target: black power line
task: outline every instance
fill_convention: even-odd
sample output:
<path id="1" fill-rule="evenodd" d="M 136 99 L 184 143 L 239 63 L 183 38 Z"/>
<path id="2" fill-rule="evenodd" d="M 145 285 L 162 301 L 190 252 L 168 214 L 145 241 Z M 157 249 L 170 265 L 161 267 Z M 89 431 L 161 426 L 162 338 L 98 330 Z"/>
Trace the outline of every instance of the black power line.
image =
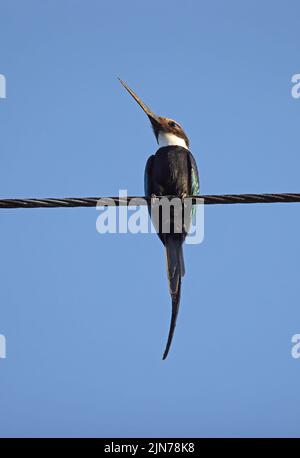
<path id="1" fill-rule="evenodd" d="M 96 207 L 97 205 L 106 206 L 114 206 L 145 205 L 151 201 L 150 197 L 89 197 L 67 198 L 23 199 L 0 199 L 0 208 L 4 209 L 23 208 L 53 208 Z M 185 198 L 192 198 L 194 203 L 204 203 L 205 205 L 228 204 L 243 204 L 266 203 L 291 203 L 300 202 L 300 193 L 278 193 L 276 194 L 236 194 L 214 195 L 188 196 Z M 158 195 L 157 200 L 163 197 Z M 169 198 L 177 196 L 164 196 Z"/>

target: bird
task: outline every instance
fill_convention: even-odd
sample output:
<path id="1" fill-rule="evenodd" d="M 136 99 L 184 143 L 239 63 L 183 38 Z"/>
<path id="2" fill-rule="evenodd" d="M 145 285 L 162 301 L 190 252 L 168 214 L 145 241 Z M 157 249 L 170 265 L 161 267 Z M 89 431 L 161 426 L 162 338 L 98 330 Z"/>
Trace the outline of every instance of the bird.
<path id="1" fill-rule="evenodd" d="M 191 195 L 200 195 L 200 186 L 198 170 L 195 158 L 189 149 L 189 140 L 182 126 L 176 121 L 170 118 L 157 116 L 124 81 L 118 78 L 120 82 L 148 116 L 158 144 L 158 150 L 147 159 L 144 175 L 144 184 L 145 196 L 150 197 L 151 202 L 158 200 L 158 196 L 171 196 L 181 198 L 180 212 L 183 216 L 184 197 Z M 178 230 L 178 219 L 175 221 L 176 211 L 171 209 L 167 217 L 160 212 L 157 219 L 152 218 L 156 231 L 165 248 L 169 287 L 172 303 L 172 312 L 167 342 L 163 355 L 163 361 L 167 358 L 173 339 L 179 309 L 181 292 L 181 280 L 185 273 L 185 268 L 183 254 L 183 246 L 192 218 L 193 207 L 189 209 L 188 216 L 185 220 L 181 219 L 181 230 Z M 163 231 L 163 225 L 165 221 L 169 222 L 169 231 Z M 151 217 L 150 205 L 147 206 Z"/>

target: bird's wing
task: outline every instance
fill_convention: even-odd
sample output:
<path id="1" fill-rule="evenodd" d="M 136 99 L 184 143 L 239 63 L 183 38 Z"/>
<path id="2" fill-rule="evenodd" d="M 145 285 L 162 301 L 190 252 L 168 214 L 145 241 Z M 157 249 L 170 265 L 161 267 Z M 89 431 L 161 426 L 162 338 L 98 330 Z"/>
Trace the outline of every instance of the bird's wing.
<path id="1" fill-rule="evenodd" d="M 154 155 L 153 155 L 149 157 L 146 164 L 144 175 L 144 186 L 145 196 L 151 196 L 153 187 L 152 186 L 152 169 L 153 165 Z"/>
<path id="2" fill-rule="evenodd" d="M 190 184 L 190 194 L 193 195 L 199 195 L 200 193 L 200 183 L 197 165 L 194 157 L 190 151 L 189 150 L 188 159 L 189 164 Z M 196 213 L 196 205 L 192 205 L 192 212 L 191 217 L 192 215 L 192 220 L 194 220 Z"/>
<path id="3" fill-rule="evenodd" d="M 190 189 L 191 195 L 199 195 L 200 191 L 200 184 L 198 170 L 196 162 L 191 152 L 189 152 L 188 158 L 189 158 L 190 178 Z"/>

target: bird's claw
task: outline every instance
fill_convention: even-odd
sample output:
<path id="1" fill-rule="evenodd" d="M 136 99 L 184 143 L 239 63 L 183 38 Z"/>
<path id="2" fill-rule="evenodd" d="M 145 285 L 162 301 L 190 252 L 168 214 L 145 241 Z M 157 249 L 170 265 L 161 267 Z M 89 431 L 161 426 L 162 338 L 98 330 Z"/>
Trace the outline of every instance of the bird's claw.
<path id="1" fill-rule="evenodd" d="M 151 194 L 151 204 L 152 206 L 156 205 L 159 201 L 158 197 L 154 194 Z"/>

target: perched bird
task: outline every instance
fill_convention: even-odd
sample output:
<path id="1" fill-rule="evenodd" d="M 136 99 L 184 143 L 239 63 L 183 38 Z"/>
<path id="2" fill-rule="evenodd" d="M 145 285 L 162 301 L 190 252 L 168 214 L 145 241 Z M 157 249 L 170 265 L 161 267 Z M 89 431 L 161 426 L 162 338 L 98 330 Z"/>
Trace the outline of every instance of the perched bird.
<path id="1" fill-rule="evenodd" d="M 155 154 L 150 156 L 146 164 L 144 179 L 145 195 L 154 198 L 158 196 L 176 196 L 182 199 L 180 206 L 181 214 L 183 216 L 183 200 L 186 195 L 199 195 L 199 177 L 196 162 L 192 154 L 189 150 L 189 140 L 182 127 L 172 119 L 155 115 L 151 110 L 123 80 L 119 79 L 121 83 L 147 115 L 150 121 L 159 147 Z M 187 234 L 192 217 L 192 209 L 190 205 L 189 217 L 181 220 L 181 231 L 178 230 L 178 220 L 175 221 L 175 210 L 171 210 L 167 217 L 160 212 L 158 220 L 154 222 L 157 233 L 165 247 L 170 294 L 172 299 L 172 315 L 167 343 L 163 356 L 163 360 L 167 357 L 172 341 L 179 309 L 181 289 L 181 279 L 184 275 L 185 271 L 182 246 Z M 162 218 L 169 218 L 169 232 L 164 232 L 162 228 L 164 222 Z"/>

